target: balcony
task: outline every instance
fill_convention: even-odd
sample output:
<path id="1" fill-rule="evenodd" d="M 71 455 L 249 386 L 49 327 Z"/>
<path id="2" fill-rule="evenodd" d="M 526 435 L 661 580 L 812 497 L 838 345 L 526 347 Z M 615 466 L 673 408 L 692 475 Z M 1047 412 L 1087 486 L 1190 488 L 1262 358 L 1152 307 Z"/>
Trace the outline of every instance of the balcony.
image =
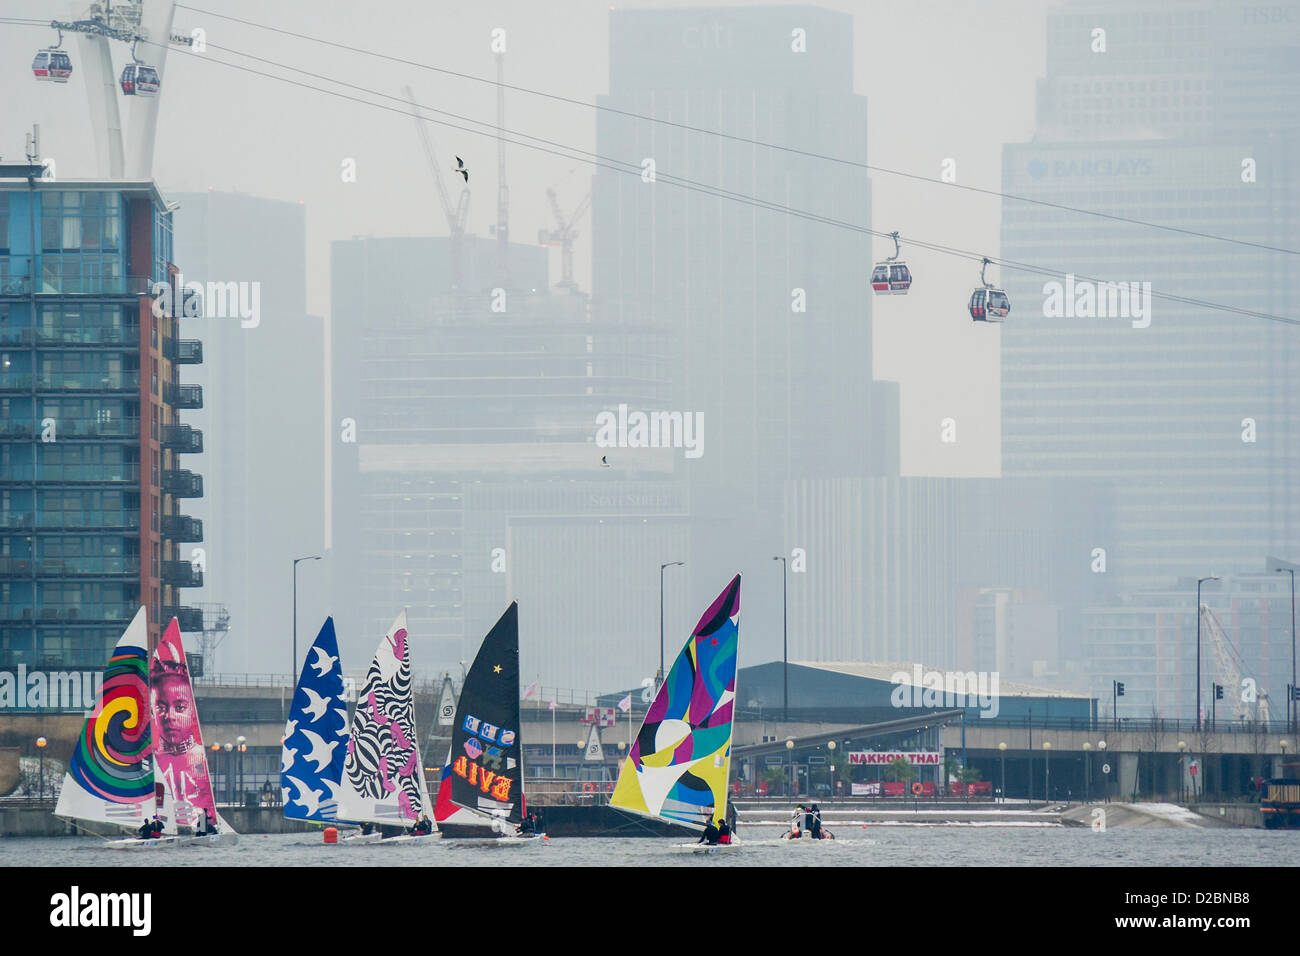
<path id="1" fill-rule="evenodd" d="M 175 383 L 168 383 L 164 390 L 164 402 L 174 408 L 181 409 L 199 409 L 203 407 L 202 387 L 198 385 L 183 385 Z"/>
<path id="2" fill-rule="evenodd" d="M 163 584 L 175 587 L 201 587 L 203 582 L 203 576 L 201 571 L 188 561 L 162 561 L 161 566 L 161 580 Z"/>
<path id="3" fill-rule="evenodd" d="M 84 295 L 121 297 L 149 294 L 153 283 L 150 276 L 67 276 L 44 274 L 35 284 L 35 295 Z M 30 275 L 9 273 L 0 276 L 0 297 L 26 297 L 33 292 L 33 284 Z M 27 265 L 24 261 L 20 267 L 20 272 L 27 272 Z M 47 253 L 48 258 L 58 254 Z"/>
<path id="4" fill-rule="evenodd" d="M 175 542 L 199 542 L 203 540 L 203 528 L 201 519 L 183 515 L 163 515 L 161 522 L 161 532 L 162 536 Z"/>
<path id="5" fill-rule="evenodd" d="M 202 341 L 195 339 L 183 339 L 165 338 L 163 345 L 163 353 L 165 358 L 177 364 L 201 364 L 203 360 Z"/>
<path id="6" fill-rule="evenodd" d="M 200 608 L 181 606 L 163 606 L 161 609 L 164 626 L 173 616 L 177 619 L 180 630 L 184 632 L 203 631 L 203 613 Z"/>
<path id="7" fill-rule="evenodd" d="M 193 454 L 202 453 L 204 449 L 203 434 L 201 430 L 193 428 L 188 425 L 165 425 L 161 431 L 161 442 L 164 447 L 178 454 Z"/>
<path id="8" fill-rule="evenodd" d="M 187 470 L 176 470 L 168 469 L 163 471 L 161 489 L 165 493 L 177 498 L 203 498 L 203 485 L 202 476 Z"/>

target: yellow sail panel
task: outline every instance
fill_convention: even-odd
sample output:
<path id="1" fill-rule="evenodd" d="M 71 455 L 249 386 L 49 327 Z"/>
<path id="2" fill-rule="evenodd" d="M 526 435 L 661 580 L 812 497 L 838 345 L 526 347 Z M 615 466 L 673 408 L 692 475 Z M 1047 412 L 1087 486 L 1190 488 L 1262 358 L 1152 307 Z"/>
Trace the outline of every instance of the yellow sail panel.
<path id="1" fill-rule="evenodd" d="M 670 668 L 667 678 L 658 691 L 622 768 L 611 802 L 613 806 L 702 829 L 710 819 L 719 820 L 725 813 L 733 723 L 737 663 L 740 575 L 736 576 L 707 610 Z"/>

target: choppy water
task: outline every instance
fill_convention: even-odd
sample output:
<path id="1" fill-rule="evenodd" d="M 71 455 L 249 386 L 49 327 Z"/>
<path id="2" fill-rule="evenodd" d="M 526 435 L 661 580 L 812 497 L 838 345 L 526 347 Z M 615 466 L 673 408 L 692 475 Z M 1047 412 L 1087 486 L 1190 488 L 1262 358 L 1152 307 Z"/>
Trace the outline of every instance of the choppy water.
<path id="1" fill-rule="evenodd" d="M 452 840 L 407 845 L 325 846 L 318 836 L 305 834 L 243 835 L 233 848 L 178 847 L 140 852 L 109 852 L 94 838 L 0 839 L 0 866 L 241 866 L 499 866 L 508 853 L 511 866 L 644 866 L 705 865 L 748 867 L 795 866 L 1203 866 L 1297 865 L 1300 861 L 1300 831 L 1271 831 L 1247 829 L 1115 828 L 1102 833 L 1083 828 L 994 826 L 873 826 L 837 829 L 837 841 L 779 841 L 780 827 L 741 827 L 746 844 L 739 852 L 701 857 L 672 851 L 681 840 L 666 838 L 553 838 L 544 843 L 503 846 L 469 845 Z"/>

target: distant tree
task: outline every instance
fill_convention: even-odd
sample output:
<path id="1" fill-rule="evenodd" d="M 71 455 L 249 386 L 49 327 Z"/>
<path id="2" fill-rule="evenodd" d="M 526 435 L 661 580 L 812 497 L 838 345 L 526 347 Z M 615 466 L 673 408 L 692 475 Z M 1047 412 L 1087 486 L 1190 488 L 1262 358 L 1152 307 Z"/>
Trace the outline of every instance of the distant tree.
<path id="1" fill-rule="evenodd" d="M 897 757 L 885 767 L 885 777 L 890 782 L 897 782 L 910 783 L 915 776 L 915 769 L 909 761 L 902 757 Z"/>

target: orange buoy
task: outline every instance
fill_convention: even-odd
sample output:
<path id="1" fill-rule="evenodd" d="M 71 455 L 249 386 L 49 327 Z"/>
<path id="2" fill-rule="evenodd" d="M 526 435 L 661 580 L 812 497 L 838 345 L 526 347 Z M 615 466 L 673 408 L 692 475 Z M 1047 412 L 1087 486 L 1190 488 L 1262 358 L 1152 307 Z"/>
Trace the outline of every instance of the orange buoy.
<path id="1" fill-rule="evenodd" d="M 330 826 L 325 828 L 323 832 L 324 844 L 337 844 L 338 840 L 338 831 L 336 827 Z"/>

